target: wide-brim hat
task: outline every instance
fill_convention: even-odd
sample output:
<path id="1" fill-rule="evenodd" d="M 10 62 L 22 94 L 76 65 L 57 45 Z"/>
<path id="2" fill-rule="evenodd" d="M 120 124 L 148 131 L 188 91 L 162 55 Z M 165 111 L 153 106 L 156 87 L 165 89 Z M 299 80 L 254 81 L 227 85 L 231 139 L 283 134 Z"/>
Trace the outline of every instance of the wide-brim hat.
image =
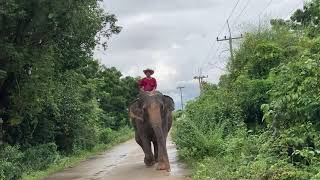
<path id="1" fill-rule="evenodd" d="M 154 74 L 154 70 L 148 68 L 148 69 L 143 70 L 144 73 L 146 74 L 148 71 L 151 75 Z"/>

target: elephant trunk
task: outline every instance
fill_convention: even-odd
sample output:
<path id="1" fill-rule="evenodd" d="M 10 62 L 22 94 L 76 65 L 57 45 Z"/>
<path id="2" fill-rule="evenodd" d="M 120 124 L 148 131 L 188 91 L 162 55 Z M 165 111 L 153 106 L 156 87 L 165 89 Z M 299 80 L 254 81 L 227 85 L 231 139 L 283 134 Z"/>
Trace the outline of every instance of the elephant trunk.
<path id="1" fill-rule="evenodd" d="M 151 104 L 148 110 L 150 123 L 152 127 L 155 134 L 158 147 L 158 163 L 159 161 L 158 167 L 157 169 L 170 171 L 170 166 L 167 152 L 166 145 L 166 133 L 168 132 L 164 132 L 163 125 L 164 123 L 161 114 L 161 108 L 159 104 L 154 104 Z"/>

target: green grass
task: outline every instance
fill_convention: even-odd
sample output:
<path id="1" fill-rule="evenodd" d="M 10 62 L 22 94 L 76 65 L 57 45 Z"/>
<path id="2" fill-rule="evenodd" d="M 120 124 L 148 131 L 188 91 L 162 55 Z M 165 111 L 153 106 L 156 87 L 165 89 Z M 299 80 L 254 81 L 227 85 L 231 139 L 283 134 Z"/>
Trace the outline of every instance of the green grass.
<path id="1" fill-rule="evenodd" d="M 43 171 L 39 171 L 33 172 L 29 174 L 24 174 L 21 179 L 24 180 L 36 180 L 41 179 L 48 176 L 49 175 L 62 170 L 69 167 L 72 167 L 77 165 L 84 160 L 88 159 L 100 153 L 105 151 L 118 144 L 126 141 L 132 138 L 133 138 L 133 131 L 128 131 L 130 132 L 119 133 L 119 136 L 110 143 L 108 144 L 100 144 L 95 147 L 90 151 L 83 151 L 79 153 L 76 155 L 65 157 L 60 160 L 57 163 L 52 165 L 47 169 Z"/>

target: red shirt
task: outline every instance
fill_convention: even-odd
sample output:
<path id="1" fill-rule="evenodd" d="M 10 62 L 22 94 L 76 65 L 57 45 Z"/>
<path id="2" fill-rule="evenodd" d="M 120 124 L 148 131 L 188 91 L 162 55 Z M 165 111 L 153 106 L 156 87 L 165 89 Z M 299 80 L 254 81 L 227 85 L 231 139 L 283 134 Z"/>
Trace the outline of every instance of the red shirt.
<path id="1" fill-rule="evenodd" d="M 141 79 L 139 82 L 139 86 L 141 89 L 142 87 L 144 91 L 151 91 L 157 88 L 157 84 L 156 79 L 152 77 L 150 78 L 144 77 L 146 78 Z"/>

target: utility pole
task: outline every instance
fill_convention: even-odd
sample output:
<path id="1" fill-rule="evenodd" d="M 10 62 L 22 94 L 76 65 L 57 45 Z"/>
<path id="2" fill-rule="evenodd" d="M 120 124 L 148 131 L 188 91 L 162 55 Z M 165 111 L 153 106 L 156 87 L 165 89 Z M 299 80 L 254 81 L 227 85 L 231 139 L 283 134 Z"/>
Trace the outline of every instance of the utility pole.
<path id="1" fill-rule="evenodd" d="M 180 86 L 176 88 L 180 90 L 181 104 L 182 111 L 184 109 L 183 100 L 182 89 L 186 87 L 183 86 Z"/>
<path id="2" fill-rule="evenodd" d="M 208 78 L 208 74 L 207 76 L 203 76 L 202 74 L 202 70 L 200 68 L 199 73 L 199 75 L 198 76 L 194 76 L 194 79 L 198 80 L 199 84 L 200 92 L 200 94 L 202 94 L 203 86 L 202 88 L 203 83 L 203 79 Z"/>
<path id="3" fill-rule="evenodd" d="M 220 41 L 229 41 L 230 51 L 231 58 L 232 62 L 234 59 L 233 50 L 233 46 L 232 42 L 233 43 L 232 41 L 234 40 L 243 38 L 243 37 L 242 33 L 240 37 L 232 37 L 231 29 L 229 23 L 228 19 L 227 22 L 227 23 L 229 31 L 229 37 L 228 39 L 225 35 L 224 38 L 225 39 L 219 39 L 219 37 L 217 37 L 217 41 L 219 42 Z"/>
<path id="4" fill-rule="evenodd" d="M 203 83 L 203 79 L 208 78 L 208 76 L 195 76 L 194 79 L 197 79 L 199 83 L 200 93 L 201 94 L 203 89 L 202 85 Z"/>

